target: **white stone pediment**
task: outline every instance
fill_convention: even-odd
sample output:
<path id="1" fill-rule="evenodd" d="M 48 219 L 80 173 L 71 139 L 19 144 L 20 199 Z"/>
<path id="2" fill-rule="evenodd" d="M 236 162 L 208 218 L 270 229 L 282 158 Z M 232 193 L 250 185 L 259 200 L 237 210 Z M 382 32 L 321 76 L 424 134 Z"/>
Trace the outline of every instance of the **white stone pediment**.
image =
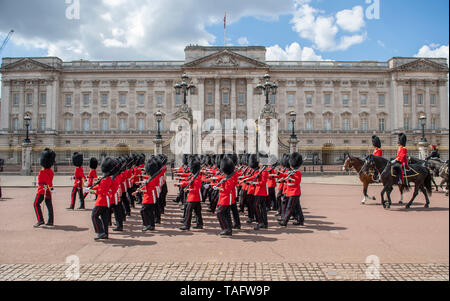
<path id="1" fill-rule="evenodd" d="M 424 58 L 421 58 L 416 60 L 397 67 L 393 70 L 400 71 L 448 71 L 448 68 L 445 66 Z"/>
<path id="2" fill-rule="evenodd" d="M 29 71 L 54 70 L 54 68 L 48 65 L 39 62 L 29 58 L 25 58 L 23 59 L 7 65 L 2 68 L 3 69 L 7 71 Z"/>
<path id="3" fill-rule="evenodd" d="M 212 54 L 188 63 L 183 66 L 190 68 L 267 68 L 268 66 L 264 63 L 242 55 L 233 52 L 228 50 L 225 50 L 220 52 Z"/>

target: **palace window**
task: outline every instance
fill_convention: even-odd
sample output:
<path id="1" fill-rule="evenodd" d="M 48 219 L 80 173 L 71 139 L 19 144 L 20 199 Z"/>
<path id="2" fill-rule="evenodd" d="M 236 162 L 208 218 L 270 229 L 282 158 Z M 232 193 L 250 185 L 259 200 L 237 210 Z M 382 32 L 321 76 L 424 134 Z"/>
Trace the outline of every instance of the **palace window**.
<path id="1" fill-rule="evenodd" d="M 418 94 L 417 97 L 417 104 L 419 105 L 423 105 L 423 94 Z"/>
<path id="2" fill-rule="evenodd" d="M 245 105 L 245 93 L 239 93 L 238 96 L 238 104 L 241 105 Z"/>
<path id="3" fill-rule="evenodd" d="M 343 120 L 343 130 L 345 131 L 349 131 L 350 129 L 350 119 L 346 118 L 344 119 Z"/>
<path id="4" fill-rule="evenodd" d="M 101 118 L 101 130 L 103 131 L 107 131 L 108 129 L 108 118 Z"/>
<path id="5" fill-rule="evenodd" d="M 288 106 L 292 107 L 293 105 L 294 107 L 295 101 L 295 94 L 288 94 Z"/>
<path id="6" fill-rule="evenodd" d="M 18 123 L 19 125 L 18 121 L 18 118 L 13 118 L 13 130 L 16 131 L 18 130 Z"/>
<path id="7" fill-rule="evenodd" d="M 90 119 L 86 118 L 84 119 L 83 120 L 83 130 L 86 131 L 90 131 Z"/>
<path id="8" fill-rule="evenodd" d="M 208 93 L 207 96 L 207 105 L 212 105 L 213 103 L 213 93 Z"/>
<path id="9" fill-rule="evenodd" d="M 379 106 L 385 106 L 385 95 L 383 94 L 379 94 L 378 97 L 378 102 Z"/>
<path id="10" fill-rule="evenodd" d="M 140 131 L 144 131 L 145 129 L 145 119 L 141 118 L 139 118 L 138 121 L 138 130 Z"/>
<path id="11" fill-rule="evenodd" d="M 379 130 L 380 132 L 384 132 L 385 130 L 385 120 L 384 118 L 380 118 L 379 121 Z"/>
<path id="12" fill-rule="evenodd" d="M 33 103 L 33 94 L 31 93 L 27 93 L 26 96 L 26 104 L 27 106 L 31 106 Z"/>
<path id="13" fill-rule="evenodd" d="M 430 97 L 430 104 L 432 105 L 436 105 L 436 96 L 435 94 L 431 94 Z"/>
<path id="14" fill-rule="evenodd" d="M 120 106 L 126 106 L 127 104 L 127 94 L 123 93 L 121 94 L 120 95 Z"/>
<path id="15" fill-rule="evenodd" d="M 409 95 L 410 94 L 406 93 L 404 95 L 404 105 L 409 105 Z"/>
<path id="16" fill-rule="evenodd" d="M 326 131 L 330 131 L 331 129 L 331 119 L 328 119 L 328 118 L 324 120 L 324 128 Z"/>
<path id="17" fill-rule="evenodd" d="M 119 123 L 120 127 L 120 131 L 126 131 L 126 119 L 124 118 L 120 118 Z"/>
<path id="18" fill-rule="evenodd" d="M 368 129 L 368 119 L 366 118 L 362 118 L 361 121 L 361 130 L 363 131 L 367 131 Z"/>
<path id="19" fill-rule="evenodd" d="M 406 130 L 410 130 L 410 124 L 411 122 L 409 117 L 405 117 L 404 120 L 404 129 Z"/>
<path id="20" fill-rule="evenodd" d="M 44 117 L 40 118 L 39 126 L 41 131 L 45 131 L 46 127 L 46 119 L 47 118 Z"/>
<path id="21" fill-rule="evenodd" d="M 270 104 L 275 105 L 276 101 L 276 95 L 272 94 L 270 96 Z"/>
<path id="22" fill-rule="evenodd" d="M 432 117 L 434 118 L 431 118 L 431 130 L 436 130 L 437 128 L 438 121 L 436 117 Z"/>
<path id="23" fill-rule="evenodd" d="M 41 93 L 40 96 L 40 105 L 45 106 L 47 103 L 46 98 L 47 94 L 45 93 Z"/>
<path id="24" fill-rule="evenodd" d="M 361 94 L 360 100 L 361 104 L 361 106 L 366 106 L 367 104 L 367 94 Z"/>
<path id="25" fill-rule="evenodd" d="M 83 94 L 83 105 L 85 106 L 89 106 L 90 102 L 90 95 L 88 94 Z"/>
<path id="26" fill-rule="evenodd" d="M 324 97 L 324 104 L 327 105 L 331 105 L 331 94 L 325 94 Z"/>
<path id="27" fill-rule="evenodd" d="M 347 94 L 343 94 L 343 104 L 344 106 L 348 106 L 349 104 L 349 95 Z"/>
<path id="28" fill-rule="evenodd" d="M 19 95 L 18 93 L 14 93 L 13 96 L 13 106 L 19 106 Z"/>
<path id="29" fill-rule="evenodd" d="M 156 97 L 157 104 L 158 106 L 162 106 L 163 104 L 163 94 L 157 94 Z"/>
<path id="30" fill-rule="evenodd" d="M 68 132 L 72 130 L 72 120 L 70 119 L 65 119 L 65 131 Z"/>
<path id="31" fill-rule="evenodd" d="M 223 92 L 222 95 L 222 104 L 224 105 L 228 105 L 229 103 L 229 93 L 227 92 Z"/>
<path id="32" fill-rule="evenodd" d="M 313 101 L 313 95 L 311 94 L 307 94 L 306 97 L 306 104 L 308 105 L 312 105 Z"/>
<path id="33" fill-rule="evenodd" d="M 68 94 L 66 94 L 65 97 L 65 106 L 71 106 L 72 102 L 72 95 Z"/>
<path id="34" fill-rule="evenodd" d="M 313 119 L 310 118 L 306 120 L 306 130 L 311 131 L 313 130 Z"/>
<path id="35" fill-rule="evenodd" d="M 182 95 L 180 94 L 176 94 L 175 97 L 175 105 L 178 106 L 182 104 L 182 97 L 181 99 Z"/>
<path id="36" fill-rule="evenodd" d="M 108 94 L 104 93 L 106 94 L 102 94 L 101 97 L 101 105 L 103 106 L 107 106 L 108 104 Z"/>

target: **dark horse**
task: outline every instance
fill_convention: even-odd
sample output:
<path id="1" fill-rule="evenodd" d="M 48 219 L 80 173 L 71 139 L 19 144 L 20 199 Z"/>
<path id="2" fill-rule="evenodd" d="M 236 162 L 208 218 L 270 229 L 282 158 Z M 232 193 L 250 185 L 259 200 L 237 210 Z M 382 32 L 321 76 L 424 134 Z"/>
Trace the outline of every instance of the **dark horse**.
<path id="1" fill-rule="evenodd" d="M 438 178 L 441 167 L 445 165 L 445 162 L 440 161 L 439 159 L 435 159 L 423 160 L 412 157 L 408 157 L 409 164 L 418 164 L 422 165 L 426 167 L 430 170 L 432 183 L 433 183 L 436 189 L 436 193 L 439 190 L 434 178 Z M 443 182 L 439 185 L 441 188 L 442 189 Z"/>
<path id="2" fill-rule="evenodd" d="M 359 176 L 360 181 L 363 183 L 363 193 L 364 197 L 360 204 L 366 204 L 366 199 L 376 200 L 376 198 L 368 196 L 368 185 L 375 183 L 373 174 L 368 174 L 361 171 L 362 167 L 364 166 L 365 160 L 360 159 L 360 158 L 349 155 L 345 162 L 343 167 L 343 171 L 349 172 L 353 167 L 355 169 Z M 401 195 L 401 199 L 399 203 L 403 205 L 403 188 L 399 184 L 399 188 Z"/>
<path id="3" fill-rule="evenodd" d="M 397 177 L 391 175 L 391 162 L 381 157 L 371 155 L 366 158 L 366 161 L 362 169 L 363 172 L 369 173 L 370 170 L 376 170 L 380 173 L 380 177 L 384 187 L 381 193 L 382 204 L 384 208 L 389 209 L 392 203 L 390 195 L 393 189 L 394 183 L 397 183 Z M 428 195 L 432 196 L 431 174 L 428 169 L 420 164 L 411 164 L 410 168 L 416 171 L 417 175 L 408 176 L 408 182 L 414 182 L 415 186 L 413 196 L 409 203 L 406 205 L 406 209 L 410 208 L 420 189 L 425 196 L 426 202 L 425 208 L 429 208 L 430 201 Z M 407 191 L 409 190 L 409 185 L 402 184 L 403 188 Z M 388 202 L 386 203 L 384 199 L 384 194 L 387 193 Z"/>

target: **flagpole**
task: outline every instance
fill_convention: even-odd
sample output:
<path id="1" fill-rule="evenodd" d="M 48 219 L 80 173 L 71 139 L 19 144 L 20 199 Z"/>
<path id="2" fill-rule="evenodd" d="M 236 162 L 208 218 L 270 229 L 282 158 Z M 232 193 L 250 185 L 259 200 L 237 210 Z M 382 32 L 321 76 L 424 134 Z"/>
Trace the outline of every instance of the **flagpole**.
<path id="1" fill-rule="evenodd" d="M 226 46 L 226 12 L 225 10 L 224 25 L 224 46 Z"/>

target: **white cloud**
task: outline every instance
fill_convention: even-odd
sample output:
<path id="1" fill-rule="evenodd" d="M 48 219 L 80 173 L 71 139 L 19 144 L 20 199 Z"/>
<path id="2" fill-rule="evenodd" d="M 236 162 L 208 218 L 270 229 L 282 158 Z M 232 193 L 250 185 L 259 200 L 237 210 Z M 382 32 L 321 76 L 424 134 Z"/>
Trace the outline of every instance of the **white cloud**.
<path id="1" fill-rule="evenodd" d="M 313 49 L 309 47 L 305 47 L 302 49 L 300 45 L 296 41 L 290 45 L 286 46 L 283 50 L 279 45 L 275 45 L 267 48 L 267 52 L 266 56 L 268 61 L 320 61 L 324 59 L 321 56 L 316 54 Z"/>
<path id="2" fill-rule="evenodd" d="M 439 47 L 439 44 L 433 44 L 429 45 L 425 45 L 421 48 L 420 49 L 417 54 L 414 55 L 414 57 L 420 57 L 439 58 L 447 58 L 447 62 L 449 62 L 449 45 L 445 46 L 446 45 L 443 45 Z"/>
<path id="3" fill-rule="evenodd" d="M 342 10 L 336 14 L 336 24 L 344 30 L 351 32 L 359 32 L 364 26 L 365 28 L 364 13 L 362 6 L 356 6 L 349 10 Z"/>
<path id="4" fill-rule="evenodd" d="M 240 38 L 239 38 L 237 42 L 238 42 L 238 44 L 242 46 L 246 46 L 249 45 L 249 41 L 248 41 L 247 37 L 242 37 Z"/>
<path id="5" fill-rule="evenodd" d="M 293 25 L 293 30 L 297 32 L 301 38 L 308 39 L 314 43 L 314 47 L 322 51 L 328 51 L 345 50 L 354 45 L 361 43 L 366 39 L 367 35 L 363 30 L 365 26 L 363 10 L 362 6 L 356 6 L 351 10 L 343 10 L 337 13 L 336 17 L 332 16 L 326 16 L 324 12 L 317 9 L 309 5 L 309 1 L 305 1 L 297 0 L 295 5 L 296 9 L 293 17 L 291 21 Z M 339 37 L 340 29 L 344 32 L 352 33 L 354 35 L 347 35 L 341 34 Z"/>

